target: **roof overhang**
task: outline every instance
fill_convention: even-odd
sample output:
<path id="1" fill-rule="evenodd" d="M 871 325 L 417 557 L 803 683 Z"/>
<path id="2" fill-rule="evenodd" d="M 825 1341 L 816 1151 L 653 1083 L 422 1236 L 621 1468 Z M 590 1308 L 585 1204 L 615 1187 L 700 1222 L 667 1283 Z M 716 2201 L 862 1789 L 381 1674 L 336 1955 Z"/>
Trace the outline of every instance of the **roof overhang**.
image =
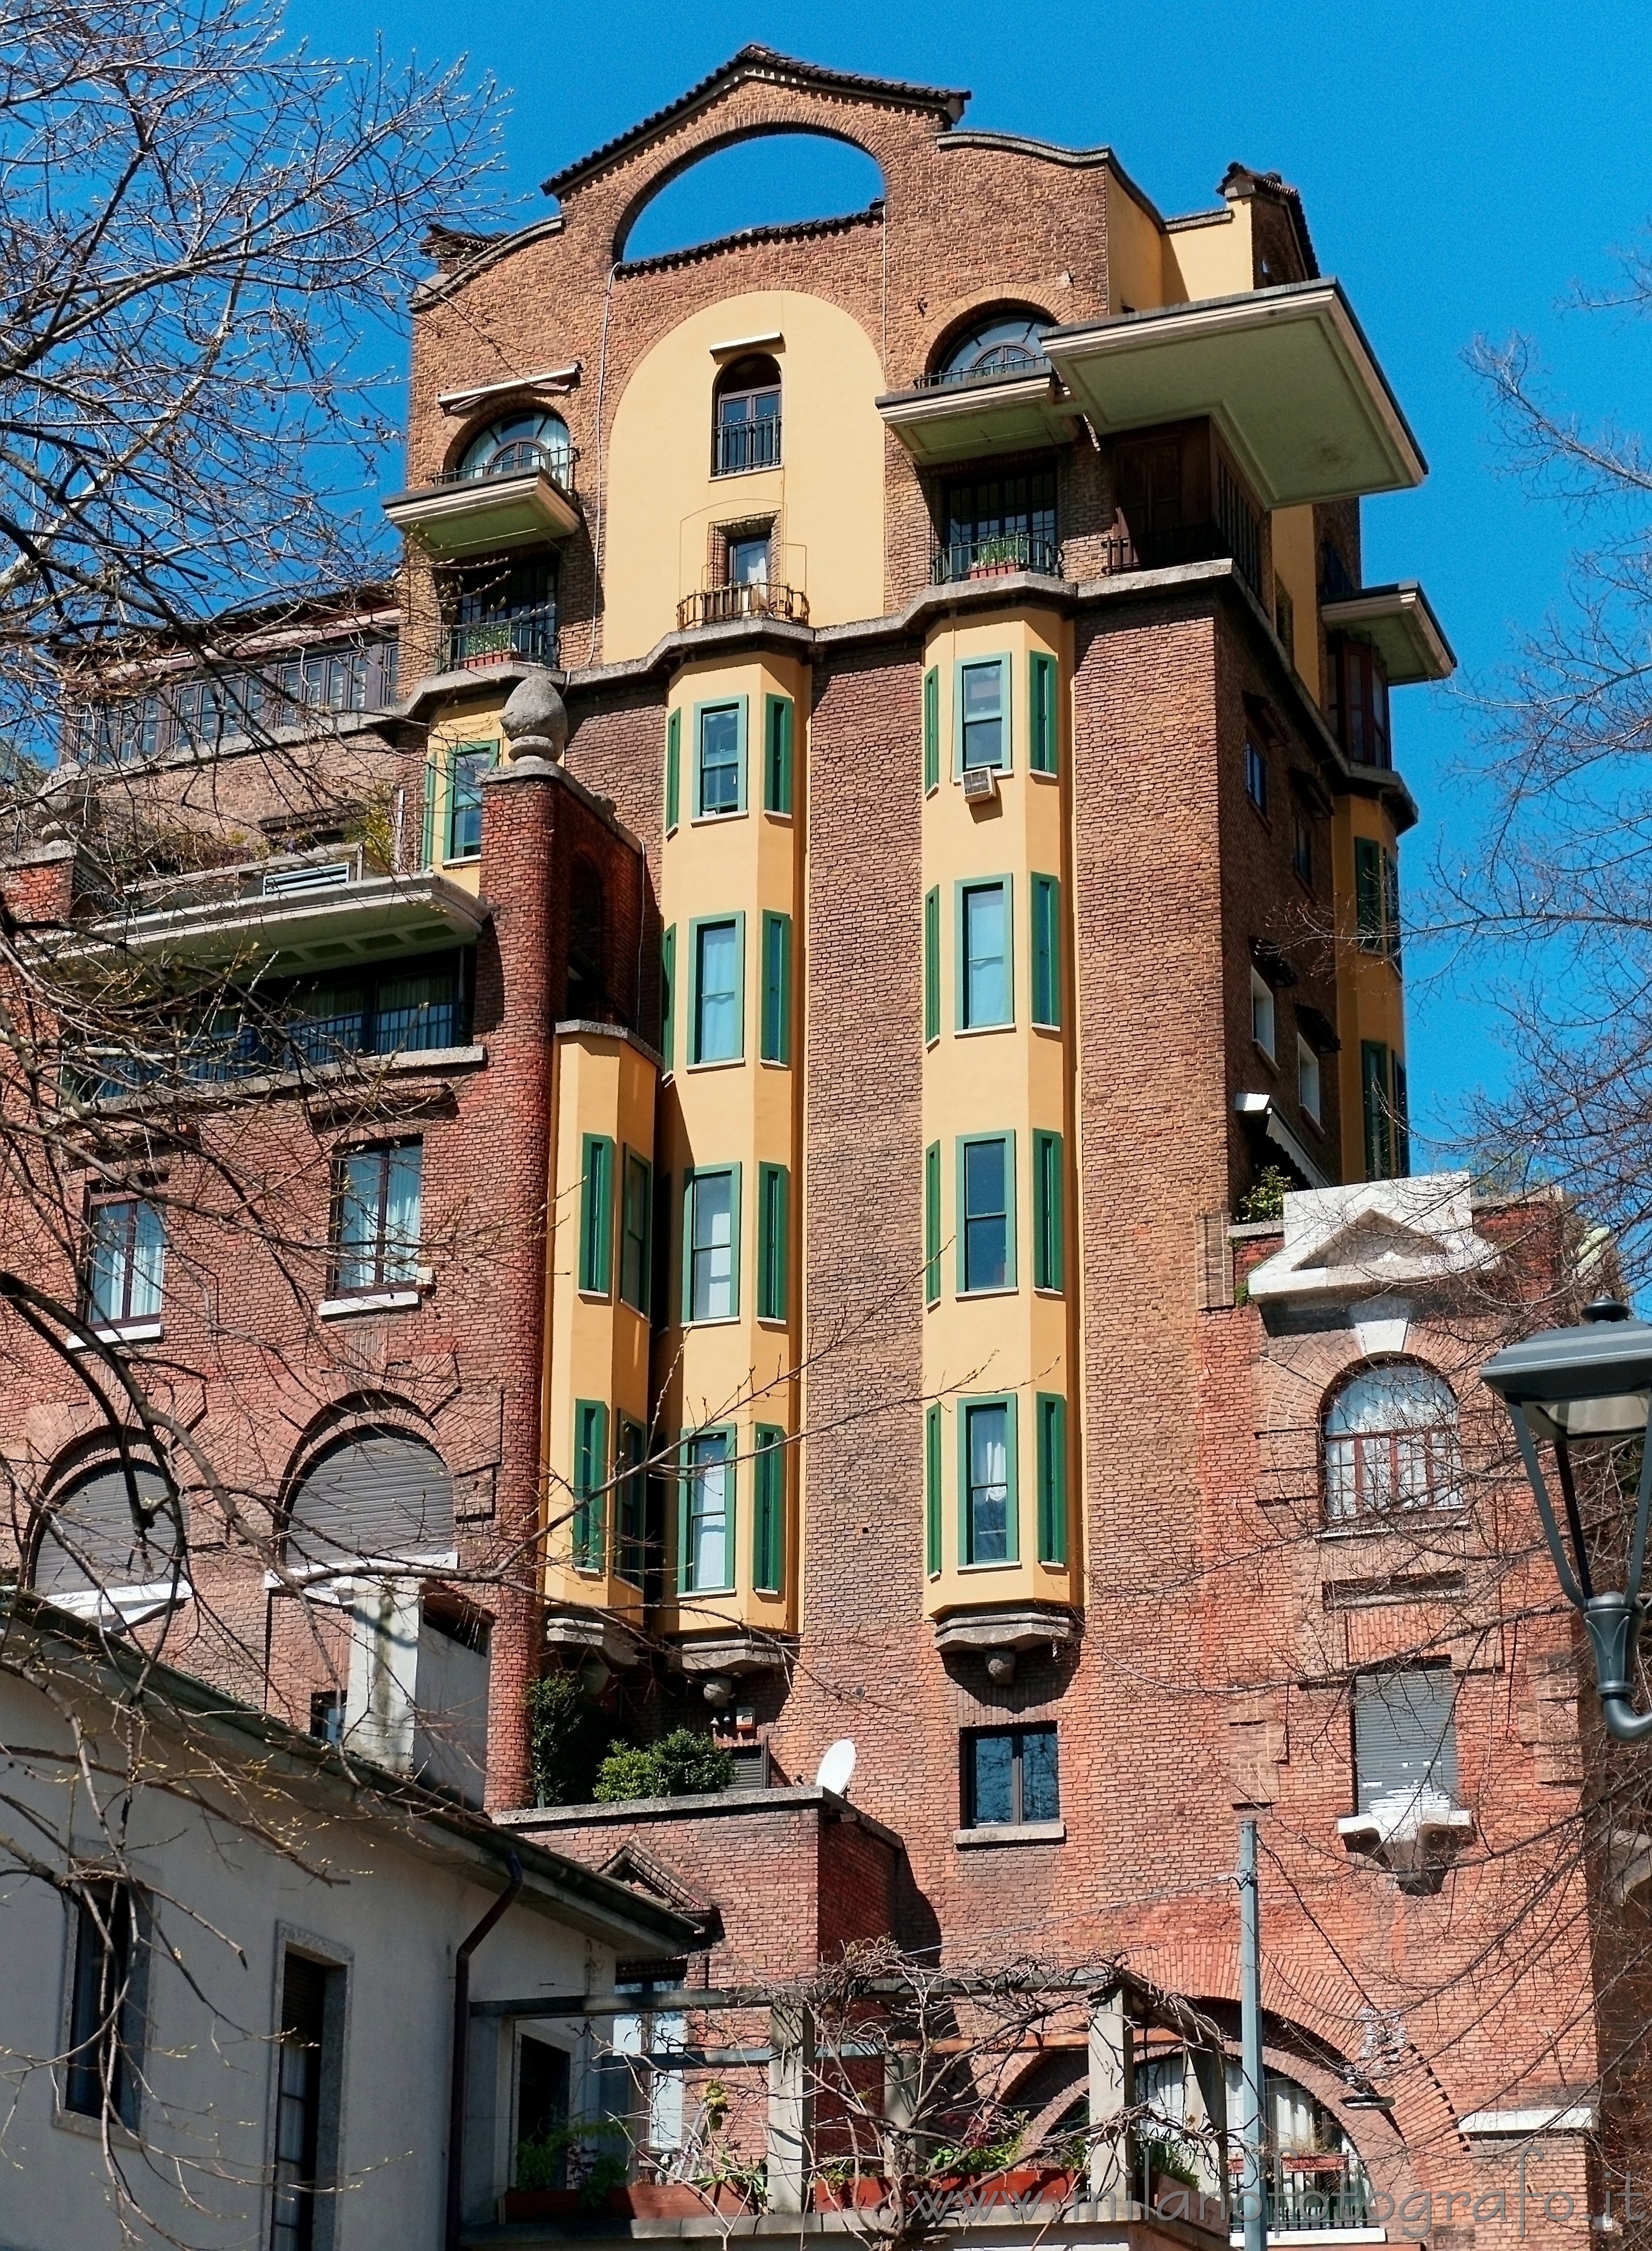
<path id="1" fill-rule="evenodd" d="M 511 476 L 467 478 L 393 495 L 382 502 L 385 515 L 398 530 L 417 536 L 422 546 L 436 558 L 452 558 L 571 536 L 581 522 L 577 502 L 543 469 Z"/>
<path id="2" fill-rule="evenodd" d="M 1322 618 L 1328 631 L 1355 632 L 1371 641 L 1381 657 L 1391 687 L 1446 679 L 1455 669 L 1456 659 L 1420 585 L 1414 580 L 1365 590 L 1354 595 L 1322 605 Z"/>
<path id="3" fill-rule="evenodd" d="M 200 962 L 280 956 L 285 965 L 318 967 L 473 941 L 491 916 L 491 904 L 438 875 L 375 877 L 332 890 L 271 897 L 241 896 L 183 907 L 111 917 L 91 926 L 91 942 L 149 952 L 173 950 Z"/>
<path id="4" fill-rule="evenodd" d="M 920 465 L 948 463 L 991 454 L 1068 442 L 1080 409 L 1075 402 L 1062 398 L 1055 379 L 1047 370 L 978 382 L 931 385 L 881 397 L 875 403 L 883 419 Z"/>
<path id="5" fill-rule="evenodd" d="M 1045 332 L 1046 354 L 1098 432 L 1106 435 L 1208 415 L 1260 499 L 1269 509 L 1410 488 L 1421 482 L 1427 466 L 1339 284 L 1326 279 L 1177 305 Z"/>

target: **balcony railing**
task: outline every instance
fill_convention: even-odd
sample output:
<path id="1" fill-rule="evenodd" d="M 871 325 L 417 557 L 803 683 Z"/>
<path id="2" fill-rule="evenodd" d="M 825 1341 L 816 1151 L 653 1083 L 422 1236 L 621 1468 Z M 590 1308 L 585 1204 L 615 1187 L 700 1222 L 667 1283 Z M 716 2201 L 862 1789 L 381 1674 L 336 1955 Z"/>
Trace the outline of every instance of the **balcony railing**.
<path id="1" fill-rule="evenodd" d="M 1025 355 L 1014 359 L 1006 358 L 1000 364 L 934 371 L 917 376 L 909 387 L 913 389 L 950 388 L 1024 380 L 1034 377 L 1048 377 L 1052 372 L 1049 362 L 1041 355 Z"/>
<path id="2" fill-rule="evenodd" d="M 781 418 L 778 415 L 770 418 L 719 425 L 715 434 L 714 475 L 725 475 L 779 465 L 781 458 Z"/>
<path id="3" fill-rule="evenodd" d="M 248 1077 L 307 1071 L 358 1059 L 446 1049 L 463 1044 L 467 1036 L 463 1001 L 456 997 L 426 1004 L 368 1014 L 359 1009 L 342 1014 L 290 1016 L 281 1022 L 238 1023 L 232 1029 L 181 1032 L 172 1048 L 94 1052 L 76 1071 L 83 1094 L 93 1100 L 118 1100 L 170 1084 L 228 1084 Z"/>
<path id="4" fill-rule="evenodd" d="M 451 622 L 443 628 L 443 669 L 447 671 L 480 668 L 516 659 L 553 667 L 557 658 L 556 607 L 550 602 L 470 621 Z"/>
<path id="5" fill-rule="evenodd" d="M 1227 530 L 1215 522 L 1174 527 L 1137 536 L 1126 533 L 1108 537 L 1102 544 L 1102 570 L 1104 574 L 1175 568 L 1184 564 L 1222 559 L 1233 559 L 1255 587 L 1257 582 L 1258 563 L 1255 542 L 1234 540 Z"/>
<path id="6" fill-rule="evenodd" d="M 778 582 L 733 584 L 705 589 L 685 597 L 677 606 L 678 630 L 750 618 L 772 617 L 806 624 L 809 613 L 807 598 L 802 591 Z"/>
<path id="7" fill-rule="evenodd" d="M 486 462 L 466 469 L 447 469 L 430 477 L 418 488 L 422 490 L 447 486 L 484 483 L 542 471 L 567 493 L 574 493 L 577 450 L 570 447 L 554 447 L 523 440 L 503 448 Z"/>
<path id="8" fill-rule="evenodd" d="M 950 543 L 941 548 L 931 562 L 931 583 L 942 585 L 1029 571 L 1049 576 L 1061 575 L 1061 551 L 1058 543 L 1026 533 L 994 534 L 971 541 Z"/>

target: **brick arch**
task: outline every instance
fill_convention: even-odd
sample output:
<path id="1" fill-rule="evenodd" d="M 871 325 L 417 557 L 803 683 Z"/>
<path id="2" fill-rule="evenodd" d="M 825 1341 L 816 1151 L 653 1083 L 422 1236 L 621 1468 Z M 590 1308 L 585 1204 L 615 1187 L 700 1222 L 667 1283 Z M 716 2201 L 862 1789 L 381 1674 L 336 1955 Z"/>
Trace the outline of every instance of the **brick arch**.
<path id="1" fill-rule="evenodd" d="M 924 349 L 923 370 L 931 373 L 949 351 L 972 329 L 993 318 L 1022 315 L 1055 327 L 1057 319 L 1038 298 L 1026 291 L 1013 287 L 985 291 L 966 304 L 952 306 L 929 337 Z"/>
<path id="2" fill-rule="evenodd" d="M 284 1523 L 294 1495 L 320 1458 L 351 1436 L 379 1432 L 409 1437 L 443 1455 L 432 1420 L 401 1394 L 364 1389 L 340 1396 L 319 1409 L 299 1433 L 276 1485 L 275 1522 Z"/>
<path id="3" fill-rule="evenodd" d="M 731 149 L 757 141 L 792 136 L 831 141 L 854 149 L 878 168 L 881 195 L 887 192 L 888 183 L 884 167 L 866 136 L 844 128 L 828 126 L 812 119 L 796 119 L 782 112 L 769 119 L 756 119 L 709 133 L 704 139 L 682 150 L 638 186 L 616 218 L 611 246 L 612 263 L 623 263 L 626 245 L 643 213 L 665 190 L 689 171 Z"/>

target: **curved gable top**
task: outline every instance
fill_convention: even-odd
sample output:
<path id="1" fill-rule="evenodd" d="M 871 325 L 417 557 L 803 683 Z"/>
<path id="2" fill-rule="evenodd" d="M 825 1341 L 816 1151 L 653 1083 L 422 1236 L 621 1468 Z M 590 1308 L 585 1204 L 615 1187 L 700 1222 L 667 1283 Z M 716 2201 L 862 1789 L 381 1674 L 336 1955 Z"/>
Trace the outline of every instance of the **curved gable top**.
<path id="1" fill-rule="evenodd" d="M 707 109 L 743 84 L 756 80 L 805 92 L 829 94 L 874 108 L 899 107 L 932 114 L 943 129 L 957 122 L 970 99 L 968 90 L 948 89 L 839 72 L 784 55 L 764 45 L 750 44 L 676 100 L 543 182 L 543 193 L 561 197 L 700 110 Z"/>

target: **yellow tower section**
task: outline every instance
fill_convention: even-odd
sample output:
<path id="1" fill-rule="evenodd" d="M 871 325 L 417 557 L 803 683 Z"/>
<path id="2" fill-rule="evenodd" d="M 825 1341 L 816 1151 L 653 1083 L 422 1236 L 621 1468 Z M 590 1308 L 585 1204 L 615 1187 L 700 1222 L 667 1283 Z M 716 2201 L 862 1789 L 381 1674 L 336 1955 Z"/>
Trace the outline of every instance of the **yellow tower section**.
<path id="1" fill-rule="evenodd" d="M 801 878 L 807 698 L 805 671 L 786 658 L 747 656 L 685 665 L 671 688 L 667 717 L 665 840 L 660 890 L 667 997 L 660 1139 L 670 1296 L 656 1340 L 654 1376 L 660 1443 L 675 1445 L 665 1529 L 666 1569 L 658 1630 L 683 1639 L 686 1657 L 735 1670 L 764 1661 L 764 1635 L 795 1630 L 798 1541 L 795 1517 L 801 1185 Z"/>
<path id="2" fill-rule="evenodd" d="M 923 1193 L 926 1607 L 944 1642 L 991 1648 L 1041 1638 L 1039 1605 L 1074 1605 L 1082 1581 L 1076 1501 L 1079 1450 L 1075 1311 L 1079 1284 L 1074 1191 L 1074 966 L 1070 938 L 1070 634 L 1057 616 L 1029 607 L 936 630 L 926 645 L 923 692 Z"/>

